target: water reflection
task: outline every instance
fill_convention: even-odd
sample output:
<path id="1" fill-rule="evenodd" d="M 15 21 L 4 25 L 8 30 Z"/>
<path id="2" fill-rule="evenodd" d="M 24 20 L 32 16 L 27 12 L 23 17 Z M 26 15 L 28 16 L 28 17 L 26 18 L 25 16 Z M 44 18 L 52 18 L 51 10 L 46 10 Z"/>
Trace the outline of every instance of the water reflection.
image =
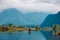
<path id="1" fill-rule="evenodd" d="M 32 32 L 29 36 L 29 33 L 27 32 L 14 32 L 11 34 L 10 34 L 6 32 L 1 32 L 0 35 L 0 40 L 46 40 L 42 34 L 41 32 Z"/>

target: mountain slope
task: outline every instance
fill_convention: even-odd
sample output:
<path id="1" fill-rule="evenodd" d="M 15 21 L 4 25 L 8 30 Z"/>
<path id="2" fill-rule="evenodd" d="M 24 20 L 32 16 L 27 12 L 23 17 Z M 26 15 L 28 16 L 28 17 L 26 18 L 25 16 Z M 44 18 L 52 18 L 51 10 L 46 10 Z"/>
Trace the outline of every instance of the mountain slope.
<path id="1" fill-rule="evenodd" d="M 24 15 L 25 20 L 34 25 L 40 25 L 48 15 L 48 13 L 40 12 L 30 12 L 32 13 L 28 13 Z"/>
<path id="2" fill-rule="evenodd" d="M 43 27 L 49 26 L 52 27 L 54 23 L 55 24 L 60 24 L 60 11 L 56 14 L 52 14 L 48 15 L 41 25 Z M 47 32 L 42 32 L 45 36 L 47 40 L 51 40 L 52 39 L 57 40 L 59 38 L 57 36 L 53 36 L 51 31 Z"/>
<path id="3" fill-rule="evenodd" d="M 4 10 L 0 17 L 0 24 L 7 24 L 11 23 L 17 25 L 40 25 L 46 17 L 48 14 L 46 14 L 42 12 L 33 12 L 25 14 L 21 13 L 21 12 L 14 8 L 12 8 Z"/>
<path id="4" fill-rule="evenodd" d="M 48 15 L 41 25 L 42 26 L 52 26 L 54 24 L 60 24 L 60 11 L 56 14 L 52 14 Z"/>
<path id="5" fill-rule="evenodd" d="M 0 24 L 7 24 L 11 23 L 17 25 L 23 25 L 24 23 L 22 19 L 22 15 L 18 10 L 14 9 L 6 9 L 8 10 L 4 10 L 1 17 L 0 18 Z"/>

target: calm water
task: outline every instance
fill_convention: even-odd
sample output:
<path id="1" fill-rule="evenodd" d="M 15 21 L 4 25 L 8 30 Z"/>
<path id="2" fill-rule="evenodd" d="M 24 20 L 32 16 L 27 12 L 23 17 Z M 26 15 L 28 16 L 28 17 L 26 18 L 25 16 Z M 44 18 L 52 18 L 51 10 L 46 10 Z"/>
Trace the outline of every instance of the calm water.
<path id="1" fill-rule="evenodd" d="M 15 32 L 11 34 L 10 34 L 6 32 L 2 32 L 1 34 L 0 32 L 0 40 L 46 40 L 43 35 L 42 33 L 38 32 L 32 32 L 29 36 L 29 33 L 27 32 Z"/>

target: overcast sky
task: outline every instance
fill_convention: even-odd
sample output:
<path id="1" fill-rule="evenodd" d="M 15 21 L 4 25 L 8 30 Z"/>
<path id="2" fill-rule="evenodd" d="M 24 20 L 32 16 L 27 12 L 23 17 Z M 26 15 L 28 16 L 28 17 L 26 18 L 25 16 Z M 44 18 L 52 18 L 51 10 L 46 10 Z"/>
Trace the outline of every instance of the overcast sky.
<path id="1" fill-rule="evenodd" d="M 23 12 L 30 12 L 35 11 L 40 12 L 41 11 L 46 12 L 55 13 L 59 11 L 60 9 L 60 0 L 0 0 L 0 11 L 2 11 L 9 8 L 15 8 Z"/>

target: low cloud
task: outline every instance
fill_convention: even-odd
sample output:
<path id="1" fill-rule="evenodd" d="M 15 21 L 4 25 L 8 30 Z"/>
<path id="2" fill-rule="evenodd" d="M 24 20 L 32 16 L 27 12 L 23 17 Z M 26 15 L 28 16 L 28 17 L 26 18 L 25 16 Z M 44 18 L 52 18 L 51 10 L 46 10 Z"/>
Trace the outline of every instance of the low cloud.
<path id="1" fill-rule="evenodd" d="M 60 10 L 60 6 L 56 5 L 57 1 L 56 3 L 52 2 L 55 0 L 51 1 L 45 0 L 47 1 L 42 0 L 38 1 L 40 0 L 0 0 L 0 11 L 2 11 L 9 8 L 15 8 L 23 12 L 30 12 L 35 11 L 40 12 L 38 11 L 48 12 L 53 13 L 51 14 L 55 13 Z M 49 4 L 49 2 L 50 2 L 50 3 Z"/>

